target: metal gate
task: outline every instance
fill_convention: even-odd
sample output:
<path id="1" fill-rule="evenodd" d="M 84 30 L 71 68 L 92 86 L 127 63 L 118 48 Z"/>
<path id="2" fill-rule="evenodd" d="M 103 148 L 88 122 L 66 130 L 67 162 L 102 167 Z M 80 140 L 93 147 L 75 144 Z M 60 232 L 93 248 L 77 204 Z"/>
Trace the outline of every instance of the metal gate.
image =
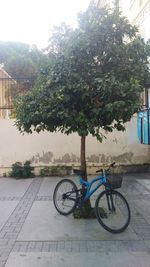
<path id="1" fill-rule="evenodd" d="M 16 96 L 20 94 L 24 94 L 33 87 L 36 79 L 36 77 L 24 78 L 15 77 L 13 78 L 8 75 L 6 77 L 6 73 L 4 71 L 3 76 L 1 72 L 0 79 L 0 118 L 3 119 L 11 117 L 12 112 L 13 108 L 13 103 Z"/>

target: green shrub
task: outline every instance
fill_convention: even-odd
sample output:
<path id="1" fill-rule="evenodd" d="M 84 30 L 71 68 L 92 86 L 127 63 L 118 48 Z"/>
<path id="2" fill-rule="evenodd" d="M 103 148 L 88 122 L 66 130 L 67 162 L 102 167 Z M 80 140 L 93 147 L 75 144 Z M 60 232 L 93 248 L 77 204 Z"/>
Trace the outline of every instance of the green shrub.
<path id="1" fill-rule="evenodd" d="M 11 177 L 20 178 L 29 178 L 34 176 L 34 173 L 32 172 L 34 169 L 35 168 L 31 166 L 31 162 L 30 161 L 26 161 L 23 165 L 21 162 L 17 162 L 12 165 L 12 172 L 11 170 L 10 175 Z"/>
<path id="2" fill-rule="evenodd" d="M 50 176 L 51 175 L 50 168 L 51 167 L 43 167 L 40 171 L 40 176 L 44 177 L 45 176 Z"/>
<path id="3" fill-rule="evenodd" d="M 62 176 L 69 175 L 72 168 L 73 167 L 66 166 L 62 166 L 56 165 L 58 166 L 47 166 L 43 167 L 40 171 L 40 176 L 44 177 L 47 176 Z"/>
<path id="4" fill-rule="evenodd" d="M 49 166 L 51 167 L 46 166 L 44 167 L 40 170 L 40 176 L 44 177 L 45 176 L 54 176 L 52 175 L 56 176 L 54 175 L 60 175 L 60 167 L 58 166 Z"/>

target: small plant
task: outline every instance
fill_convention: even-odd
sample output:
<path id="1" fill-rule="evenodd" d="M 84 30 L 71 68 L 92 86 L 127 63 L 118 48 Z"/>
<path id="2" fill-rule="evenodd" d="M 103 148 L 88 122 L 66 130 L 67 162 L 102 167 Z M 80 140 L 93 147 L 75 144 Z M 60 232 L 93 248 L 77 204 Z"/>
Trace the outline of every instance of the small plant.
<path id="1" fill-rule="evenodd" d="M 44 177 L 47 176 L 60 176 L 69 175 L 72 169 L 71 167 L 67 166 L 61 166 L 57 165 L 59 166 L 47 166 L 43 167 L 40 171 L 40 176 Z"/>
<path id="2" fill-rule="evenodd" d="M 34 173 L 32 172 L 34 169 L 35 168 L 31 166 L 31 162 L 30 161 L 26 161 L 24 164 L 23 168 L 22 169 L 23 173 L 22 171 L 23 175 L 24 178 L 33 177 L 34 175 Z"/>
<path id="3" fill-rule="evenodd" d="M 14 177 L 18 178 L 22 176 L 22 163 L 21 162 L 17 162 L 13 164 L 12 167 L 12 171 L 10 172 L 10 176 L 13 177 Z"/>
<path id="4" fill-rule="evenodd" d="M 50 167 L 45 167 L 41 169 L 40 172 L 40 176 L 45 177 L 46 176 L 50 176 Z"/>
<path id="5" fill-rule="evenodd" d="M 31 166 L 31 162 L 30 161 L 26 161 L 23 165 L 21 162 L 17 162 L 12 165 L 12 172 L 11 170 L 10 175 L 11 177 L 20 178 L 27 178 L 34 177 L 34 173 L 32 172 L 34 169 L 35 168 Z"/>

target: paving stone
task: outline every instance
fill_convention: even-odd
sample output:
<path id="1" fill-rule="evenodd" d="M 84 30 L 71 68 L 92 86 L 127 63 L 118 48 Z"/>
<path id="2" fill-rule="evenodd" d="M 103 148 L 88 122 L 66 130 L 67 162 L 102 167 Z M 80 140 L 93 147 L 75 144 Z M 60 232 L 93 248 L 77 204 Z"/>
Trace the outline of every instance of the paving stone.
<path id="1" fill-rule="evenodd" d="M 25 266 L 32 267 L 46 267 L 50 266 L 55 267 L 67 267 L 71 266 L 74 267 L 78 266 L 87 267 L 99 267 L 97 266 L 114 267 L 118 266 L 127 267 L 127 266 L 134 267 L 149 267 L 150 257 L 149 253 L 141 252 L 122 252 L 122 254 L 118 253 L 112 253 L 108 251 L 104 253 L 91 252 L 77 252 L 71 253 L 65 252 L 59 253 L 61 252 L 47 252 L 31 253 L 33 252 L 22 254 L 24 253 L 11 253 L 11 254 L 6 264 L 6 267 L 27 267 Z"/>
<path id="2" fill-rule="evenodd" d="M 23 240 L 26 241 L 30 241 L 34 240 L 34 241 L 65 240 L 71 241 L 72 240 L 106 240 L 117 239 L 125 240 L 123 239 L 132 240 L 138 240 L 137 236 L 131 227 L 129 226 L 127 230 L 119 235 L 113 235 L 105 230 L 103 228 L 96 219 L 92 219 L 86 220 L 82 219 L 76 220 L 71 216 L 62 216 L 57 213 L 52 202 L 35 201 L 25 222 L 18 236 L 17 240 L 19 241 Z"/>
<path id="3" fill-rule="evenodd" d="M 0 267 L 4 267 L 6 263 L 6 261 L 0 261 Z"/>
<path id="4" fill-rule="evenodd" d="M 23 202 L 23 199 L 20 201 L 22 205 L 18 204 L 18 207 L 15 208 L 13 212 L 10 216 L 8 220 L 4 226 L 1 230 L 0 235 L 0 264 L 3 265 L 6 261 L 12 249 L 19 232 L 24 222 L 37 194 L 40 187 L 41 181 L 42 180 L 38 178 L 38 179 L 32 181 L 32 182 L 28 190 L 33 193 L 32 194 L 32 198 L 29 199 L 27 203 L 27 200 Z M 27 195 L 28 196 L 28 191 L 27 191 L 23 197 L 25 200 Z M 18 250 L 21 246 L 21 244 L 20 244 Z M 32 191 L 32 189 L 34 189 L 33 192 Z M 24 207 L 23 205 L 24 203 Z"/>
<path id="5" fill-rule="evenodd" d="M 34 255 L 30 265 L 33 267 L 41 263 L 45 264 L 44 259 L 42 262 L 42 255 L 46 255 L 47 261 L 50 254 L 50 258 L 54 263 L 56 255 L 61 261 L 61 257 L 65 261 L 65 255 L 74 255 L 74 259 L 79 258 L 80 266 L 84 266 L 84 262 L 82 262 L 82 257 L 84 254 L 84 259 L 90 255 L 95 255 L 96 258 L 101 253 L 102 258 L 107 252 L 122 255 L 122 259 L 128 257 L 134 262 L 136 258 L 140 259 L 139 255 L 145 260 L 147 265 L 139 265 L 138 260 L 135 262 L 137 263 L 136 267 L 140 266 L 145 267 L 150 266 L 150 219 L 149 221 L 150 212 L 145 217 L 145 205 L 147 205 L 146 209 L 149 208 L 150 194 L 149 188 L 150 182 L 145 179 L 145 184 L 135 179 L 133 180 L 131 175 L 131 179 L 124 179 L 124 187 L 120 191 L 124 193 L 131 207 L 131 222 L 129 227 L 124 233 L 117 235 L 112 234 L 107 232 L 98 224 L 96 220 L 91 220 L 90 223 L 84 220 L 75 221 L 71 216 L 67 217 L 60 216 L 56 211 L 53 213 L 50 207 L 53 206 L 52 199 L 53 189 L 60 178 L 36 178 L 29 181 L 28 185 L 24 183 L 25 192 L 24 188 L 18 195 L 11 195 L 10 187 L 9 190 L 10 196 L 1 196 L 0 199 L 4 204 L 8 201 L 14 205 L 13 211 L 1 229 L 0 234 L 0 267 L 19 267 L 17 266 L 26 267 L 24 260 L 28 259 L 30 264 L 30 258 L 29 253 Z M 36 235 L 32 235 L 33 231 L 27 233 L 29 233 L 27 237 L 22 235 L 27 222 L 30 222 L 32 211 L 37 217 L 31 220 L 33 224 L 33 230 L 37 230 Z M 48 234 L 53 234 L 53 228 L 49 223 L 52 217 L 54 219 L 53 223 L 55 227 L 56 233 L 60 232 L 61 236 L 50 235 Z M 90 228 L 91 233 L 92 233 L 90 237 L 85 234 Z M 46 224 L 45 235 L 41 234 Z M 98 197 L 94 194 L 93 201 Z M 67 261 L 65 266 L 71 266 Z M 41 219 L 45 219 L 44 226 Z M 37 235 L 41 232 L 40 239 Z M 75 259 L 72 264 L 77 264 Z M 63 235 L 63 229 L 65 229 L 65 235 Z M 69 235 L 73 235 L 69 241 Z M 23 191 L 26 193 L 21 196 Z M 38 265 L 42 267 L 47 265 Z M 94 265 L 89 265 L 90 267 L 94 267 Z M 40 203 L 41 209 L 38 208 Z M 13 194 L 15 191 L 13 186 Z M 42 210 L 44 206 L 46 210 Z M 95 264 L 91 260 L 91 264 Z M 96 222 L 97 226 L 94 226 Z M 115 263 L 115 257 L 113 259 Z M 17 265 L 18 263 L 22 265 Z"/>

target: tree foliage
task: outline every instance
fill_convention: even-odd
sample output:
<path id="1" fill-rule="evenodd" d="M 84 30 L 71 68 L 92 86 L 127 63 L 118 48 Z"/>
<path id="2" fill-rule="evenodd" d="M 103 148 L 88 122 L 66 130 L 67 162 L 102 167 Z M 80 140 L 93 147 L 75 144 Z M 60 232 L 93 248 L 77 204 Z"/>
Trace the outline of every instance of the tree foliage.
<path id="1" fill-rule="evenodd" d="M 48 65 L 48 56 L 45 54 L 35 46 L 31 46 L 27 44 L 16 42 L 2 42 L 1 40 L 0 45 L 0 63 L 3 67 L 9 74 L 9 75 L 13 77 L 24 78 L 31 78 L 38 75 L 36 74 Z"/>
<path id="2" fill-rule="evenodd" d="M 27 132 L 46 130 L 51 132 L 60 131 L 66 134 L 76 132 L 81 136 L 85 136 L 91 134 L 101 141 L 103 136 L 101 130 L 112 131 L 116 128 L 118 130 L 125 130 L 124 123 L 130 120 L 141 104 L 140 99 L 140 94 L 149 76 L 148 61 L 150 54 L 150 44 L 145 42 L 140 36 L 136 27 L 130 25 L 127 19 L 117 12 L 95 7 L 89 7 L 86 12 L 79 15 L 79 27 L 74 30 L 63 24 L 59 27 L 55 27 L 54 31 L 47 49 L 51 66 L 45 71 L 36 87 L 26 95 L 17 99 L 15 107 L 16 109 L 16 124 L 19 130 Z"/>

